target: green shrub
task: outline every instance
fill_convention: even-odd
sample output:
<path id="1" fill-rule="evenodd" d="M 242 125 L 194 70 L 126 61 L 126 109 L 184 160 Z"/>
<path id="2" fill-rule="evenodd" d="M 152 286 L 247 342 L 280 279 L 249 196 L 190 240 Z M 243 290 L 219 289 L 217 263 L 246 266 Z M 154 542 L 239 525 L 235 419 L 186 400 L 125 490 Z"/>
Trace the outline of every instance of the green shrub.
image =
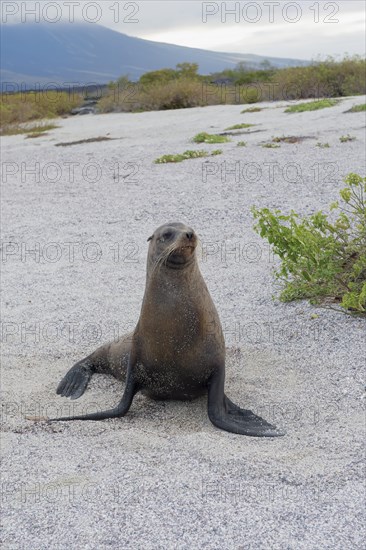
<path id="1" fill-rule="evenodd" d="M 139 80 L 139 84 L 146 88 L 151 85 L 160 84 L 165 84 L 173 80 L 182 79 L 199 79 L 198 70 L 198 64 L 194 63 L 189 63 L 185 62 L 176 65 L 176 70 L 168 68 L 158 70 L 154 71 L 148 72 L 142 75 Z"/>
<path id="2" fill-rule="evenodd" d="M 4 94 L 0 95 L 0 105 L 1 129 L 13 124 L 19 124 L 39 119 L 46 119 L 55 118 L 70 113 L 72 109 L 82 104 L 82 97 L 79 95 L 71 95 L 65 92 L 55 91 L 49 91 L 45 92 L 34 92 L 14 94 Z"/>
<path id="3" fill-rule="evenodd" d="M 346 113 L 350 113 L 361 112 L 366 111 L 366 103 L 363 104 L 353 105 L 351 108 L 344 112 Z"/>
<path id="4" fill-rule="evenodd" d="M 313 61 L 310 65 L 302 67 L 293 67 L 277 70 L 271 79 L 276 91 L 275 98 L 284 100 L 312 98 L 337 97 L 341 97 L 359 94 L 365 94 L 365 74 L 366 60 L 359 56 L 346 56 L 340 61 L 335 61 L 331 56 L 323 61 Z"/>
<path id="5" fill-rule="evenodd" d="M 226 136 L 215 134 L 209 134 L 205 132 L 200 132 L 202 133 L 197 134 L 193 137 L 192 141 L 196 143 L 207 143 L 211 144 L 216 143 L 223 143 L 228 142 L 231 140 Z"/>
<path id="6" fill-rule="evenodd" d="M 313 62 L 310 66 L 275 69 L 267 63 L 263 63 L 261 68 L 254 70 L 242 63 L 233 69 L 227 69 L 219 73 L 206 76 L 199 75 L 197 63 L 179 63 L 175 69 L 163 69 L 143 74 L 138 83 L 129 82 L 127 77 L 122 77 L 115 83 L 110 83 L 109 88 L 98 103 L 98 111 L 103 112 L 130 112 L 165 109 L 170 109 L 223 104 L 247 104 L 264 101 L 335 97 L 365 93 L 365 60 L 360 57 L 347 57 L 339 62 L 331 58 L 321 62 Z M 255 112 L 259 108 L 253 107 L 246 112 Z M 217 81 L 224 79 L 226 83 L 221 84 Z"/>
<path id="7" fill-rule="evenodd" d="M 291 106 L 286 109 L 284 113 L 296 113 L 301 112 L 312 111 L 330 107 L 332 107 L 338 104 L 338 100 L 328 99 L 322 99 L 324 100 L 315 101 Z"/>
<path id="8" fill-rule="evenodd" d="M 171 81 L 162 88 L 161 85 L 151 86 L 142 93 L 143 104 L 158 110 L 180 109 L 201 106 L 203 105 L 202 92 L 202 88 L 201 84 L 195 80 L 183 79 Z"/>
<path id="9" fill-rule="evenodd" d="M 307 298 L 313 303 L 323 303 L 330 300 L 339 303 L 345 309 L 366 315 L 366 179 L 356 174 L 351 173 L 344 180 L 347 186 L 340 191 L 341 201 L 333 203 L 329 209 L 338 211 L 335 221 L 331 222 L 325 213 L 320 211 L 308 217 L 301 217 L 293 211 L 288 215 L 283 215 L 279 210 L 271 211 L 267 208 L 252 208 L 252 212 L 256 220 L 255 229 L 262 237 L 266 238 L 282 261 L 281 267 L 276 273 L 276 277 L 285 283 L 280 297 L 284 301 Z"/>

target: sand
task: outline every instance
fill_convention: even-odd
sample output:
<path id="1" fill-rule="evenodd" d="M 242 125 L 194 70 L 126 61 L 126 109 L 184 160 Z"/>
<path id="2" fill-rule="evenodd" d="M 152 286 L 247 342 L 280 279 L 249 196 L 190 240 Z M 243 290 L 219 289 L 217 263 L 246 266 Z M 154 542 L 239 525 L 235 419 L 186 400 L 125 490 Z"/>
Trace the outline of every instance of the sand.
<path id="1" fill-rule="evenodd" d="M 334 202 L 348 172 L 365 173 L 365 113 L 343 114 L 350 106 L 364 102 L 366 97 L 345 98 L 334 108 L 296 114 L 283 113 L 288 102 L 261 104 L 262 112 L 241 114 L 244 105 L 218 106 L 175 111 L 81 116 L 56 120 L 59 127 L 36 139 L 14 136 L 2 138 L 2 269 L 3 273 L 2 324 L 2 394 L 3 402 L 2 469 L 3 549 L 173 549 L 278 550 L 364 548 L 364 417 L 365 320 L 301 302 L 281 304 L 272 270 L 279 263 L 253 229 L 252 204 L 309 214 Z M 55 386 L 70 367 L 101 344 L 132 329 L 138 318 L 145 283 L 146 239 L 157 226 L 168 221 L 186 221 L 196 230 L 202 242 L 201 269 L 221 317 L 228 349 L 226 392 L 235 402 L 258 413 L 287 431 L 285 438 L 263 439 L 235 435 L 216 429 L 207 418 L 206 397 L 190 403 L 155 402 L 137 394 L 127 417 L 100 422 L 32 423 L 24 418 L 26 414 L 47 415 L 78 413 L 114 406 L 121 396 L 122 384 L 109 377 L 95 374 L 83 398 L 72 402 L 55 395 Z M 189 140 L 200 131 L 215 133 L 241 121 L 256 125 L 220 145 L 196 145 Z M 153 164 L 157 157 L 190 149 L 218 150 L 223 154 L 174 164 Z M 260 146 L 276 136 L 308 136 L 303 141 L 271 149 Z M 112 139 L 62 147 L 56 144 L 100 137 Z M 357 140 L 341 143 L 338 137 L 349 134 Z M 329 148 L 318 147 L 316 142 L 329 143 Z M 236 146 L 243 139 L 247 147 Z"/>

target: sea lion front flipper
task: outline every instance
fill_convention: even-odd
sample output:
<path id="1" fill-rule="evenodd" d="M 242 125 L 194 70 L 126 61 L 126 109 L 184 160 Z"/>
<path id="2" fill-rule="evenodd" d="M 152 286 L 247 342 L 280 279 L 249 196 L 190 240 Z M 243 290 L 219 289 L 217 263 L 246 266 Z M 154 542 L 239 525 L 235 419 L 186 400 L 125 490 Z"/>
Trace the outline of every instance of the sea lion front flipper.
<path id="1" fill-rule="evenodd" d="M 82 396 L 94 372 L 90 364 L 86 361 L 82 361 L 75 364 L 67 373 L 58 385 L 56 392 L 59 395 L 63 397 L 69 397 L 73 400 L 77 399 Z"/>
<path id="2" fill-rule="evenodd" d="M 134 368 L 136 364 L 136 354 L 131 351 L 127 370 L 126 385 L 123 395 L 119 403 L 115 408 L 103 411 L 76 416 L 53 418 L 47 420 L 50 421 L 59 421 L 82 420 L 101 420 L 111 418 L 122 417 L 127 413 L 132 403 L 133 397 L 140 389 L 140 385 L 136 382 L 135 377 Z"/>
<path id="3" fill-rule="evenodd" d="M 211 421 L 214 425 L 226 431 L 244 435 L 262 437 L 276 437 L 285 435 L 285 433 L 269 423 L 249 410 L 242 409 L 231 401 L 224 393 L 224 369 L 218 369 L 211 377 L 208 388 L 208 414 Z"/>

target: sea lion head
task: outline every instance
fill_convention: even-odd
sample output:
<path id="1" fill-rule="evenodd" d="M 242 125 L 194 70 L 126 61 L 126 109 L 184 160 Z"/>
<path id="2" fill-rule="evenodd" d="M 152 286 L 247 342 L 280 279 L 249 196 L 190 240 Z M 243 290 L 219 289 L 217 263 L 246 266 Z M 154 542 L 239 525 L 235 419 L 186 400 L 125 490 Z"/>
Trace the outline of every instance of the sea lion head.
<path id="1" fill-rule="evenodd" d="M 197 236 L 193 229 L 185 224 L 180 222 L 171 222 L 158 227 L 149 238 L 149 250 L 148 263 L 154 267 L 162 266 L 172 269 L 183 269 L 196 261 L 196 256 L 195 252 L 198 240 Z"/>

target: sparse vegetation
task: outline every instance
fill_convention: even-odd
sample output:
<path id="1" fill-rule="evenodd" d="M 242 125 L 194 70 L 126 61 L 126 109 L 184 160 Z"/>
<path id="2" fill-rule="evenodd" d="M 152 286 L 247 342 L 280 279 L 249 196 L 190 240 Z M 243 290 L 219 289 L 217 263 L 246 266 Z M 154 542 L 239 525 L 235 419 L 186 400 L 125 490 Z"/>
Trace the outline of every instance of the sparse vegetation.
<path id="1" fill-rule="evenodd" d="M 291 106 L 285 109 L 285 113 L 298 113 L 302 112 L 318 110 L 331 107 L 337 105 L 339 101 L 334 99 L 324 99 L 320 100 L 311 102 L 303 103 Z"/>
<path id="2" fill-rule="evenodd" d="M 328 148 L 330 147 L 329 143 L 326 142 L 326 143 L 317 142 L 316 146 L 320 148 Z"/>
<path id="3" fill-rule="evenodd" d="M 8 135 L 8 136 L 12 135 L 27 134 L 27 138 L 39 137 L 39 136 L 43 135 L 50 130 L 60 127 L 53 124 L 49 124 L 27 125 L 28 124 L 20 125 L 16 124 L 16 125 L 5 126 L 0 133 L 2 135 Z"/>
<path id="4" fill-rule="evenodd" d="M 353 113 L 362 112 L 366 111 L 366 104 L 364 103 L 365 104 L 360 104 L 352 106 L 351 108 L 344 112 L 347 113 Z"/>
<path id="5" fill-rule="evenodd" d="M 193 137 L 192 141 L 196 143 L 207 143 L 211 144 L 218 143 L 223 143 L 228 142 L 231 140 L 227 137 L 222 135 L 214 134 L 209 134 L 205 132 L 200 132 L 202 133 L 197 134 Z"/>
<path id="6" fill-rule="evenodd" d="M 275 143 L 288 143 L 290 144 L 297 143 L 301 142 L 306 139 L 310 137 L 308 136 L 281 136 L 279 137 L 275 137 L 271 140 Z"/>
<path id="7" fill-rule="evenodd" d="M 185 160 L 190 159 L 218 155 L 222 153 L 222 150 L 215 150 L 209 153 L 203 150 L 188 150 L 181 154 L 170 154 L 164 155 L 156 159 L 154 163 L 158 164 L 173 163 L 181 162 Z"/>
<path id="8" fill-rule="evenodd" d="M 241 114 L 250 113 L 259 112 L 263 110 L 263 108 L 255 107 L 250 107 L 252 108 L 248 108 L 241 111 Z"/>
<path id="9" fill-rule="evenodd" d="M 13 94 L 0 94 L 0 109 L 1 131 L 2 135 L 11 135 L 13 127 L 16 133 L 17 127 L 21 124 L 40 119 L 52 119 L 70 113 L 72 109 L 81 105 L 82 101 L 81 95 L 74 94 L 58 91 L 46 91 L 42 92 L 33 92 Z"/>
<path id="10" fill-rule="evenodd" d="M 244 147 L 248 144 L 244 141 L 239 141 L 237 144 L 238 147 Z"/>
<path id="11" fill-rule="evenodd" d="M 356 139 L 355 137 L 348 134 L 346 135 L 344 135 L 339 138 L 340 142 L 343 143 L 353 141 L 357 140 Z"/>
<path id="12" fill-rule="evenodd" d="M 239 124 L 241 123 L 225 128 L 225 130 L 236 130 L 248 128 L 254 126 L 254 124 L 243 123 Z"/>
<path id="13" fill-rule="evenodd" d="M 343 309 L 366 315 L 366 179 L 356 174 L 351 173 L 344 180 L 347 186 L 340 191 L 340 200 L 330 205 L 330 209 L 338 212 L 334 223 L 321 210 L 310 216 L 301 218 L 293 211 L 288 215 L 282 214 L 280 210 L 271 211 L 267 208 L 251 208 L 256 221 L 255 230 L 270 243 L 283 263 L 275 275 L 284 285 L 280 298 L 285 301 L 307 298 L 313 303 L 324 304 L 331 302 L 339 303 Z"/>
<path id="14" fill-rule="evenodd" d="M 261 145 L 263 148 L 278 148 L 281 146 L 277 143 L 265 143 Z"/>
<path id="15" fill-rule="evenodd" d="M 131 82 L 127 76 L 121 76 L 117 81 L 109 83 L 98 102 L 98 111 L 102 113 L 111 112 L 137 112 L 155 110 L 177 109 L 220 104 L 248 104 L 266 101 L 335 98 L 366 93 L 364 76 L 366 63 L 365 59 L 355 55 L 336 62 L 332 57 L 322 61 L 314 61 L 308 66 L 275 69 L 267 62 L 262 63 L 260 67 L 255 69 L 243 63 L 239 63 L 236 68 L 205 76 L 198 74 L 198 66 L 194 63 L 180 63 L 173 69 L 168 68 L 145 73 L 138 82 Z M 33 92 L 17 94 L 1 94 L 0 99 L 0 114 L 2 127 L 34 120 L 68 115 L 74 109 L 81 106 L 83 99 L 81 94 L 47 90 L 43 92 Z M 243 110 L 242 112 L 257 112 L 262 108 L 255 106 Z M 313 108 L 317 101 L 311 101 Z"/>

